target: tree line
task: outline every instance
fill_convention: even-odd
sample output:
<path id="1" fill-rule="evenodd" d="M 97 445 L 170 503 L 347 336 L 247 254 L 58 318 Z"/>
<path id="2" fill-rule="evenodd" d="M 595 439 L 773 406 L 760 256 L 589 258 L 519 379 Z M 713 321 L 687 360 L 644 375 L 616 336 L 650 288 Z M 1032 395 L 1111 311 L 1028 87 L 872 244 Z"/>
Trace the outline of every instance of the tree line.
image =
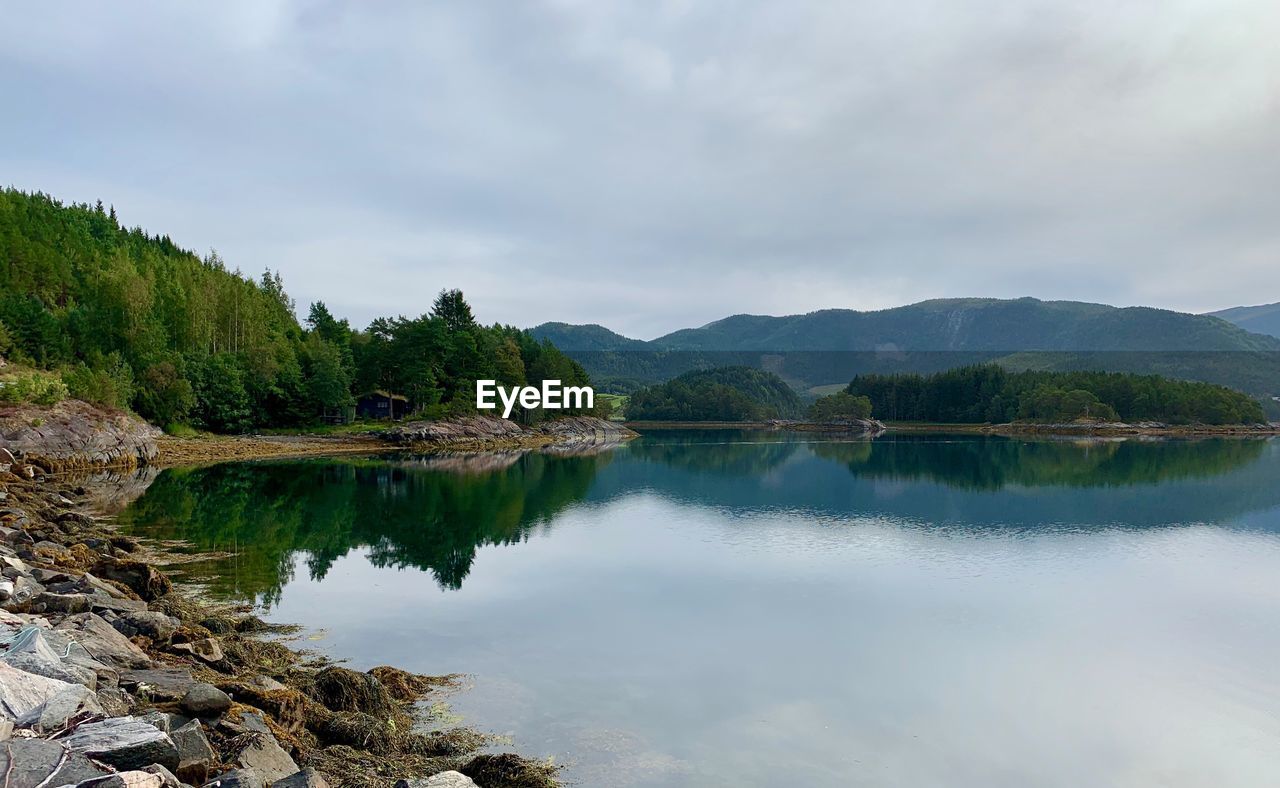
<path id="1" fill-rule="evenodd" d="M 265 271 L 258 279 L 230 269 L 216 252 L 200 257 L 164 236 L 122 226 L 113 208 L 84 204 L 65 205 L 47 195 L 7 189 L 0 193 L 0 357 L 11 361 L 3 397 L 49 402 L 68 395 L 109 407 L 131 409 L 155 423 L 236 432 L 257 428 L 301 426 L 350 412 L 356 396 L 376 388 L 407 397 L 414 412 L 429 417 L 474 410 L 474 379 L 492 378 L 509 387 L 560 378 L 567 386 L 589 384 L 583 368 L 551 345 L 511 326 L 477 324 L 461 291 L 444 290 L 427 313 L 415 318 L 379 318 L 362 331 L 333 316 L 322 301 L 311 305 L 305 325 L 300 323 L 278 272 Z M 526 422 L 539 419 L 539 412 L 518 414 Z"/>
<path id="2" fill-rule="evenodd" d="M 670 421 L 720 421 L 739 422 L 798 417 L 803 409 L 800 399 L 793 389 L 774 373 L 746 366 L 730 366 L 688 372 L 664 383 L 640 389 L 631 395 L 626 407 L 627 418 L 633 420 Z"/>
<path id="3" fill-rule="evenodd" d="M 877 418 L 894 421 L 914 421 L 944 423 L 1004 423 L 1020 420 L 1049 423 L 1063 423 L 1081 419 L 1134 422 L 1151 421 L 1172 424 L 1252 424 L 1266 421 L 1261 405 L 1245 394 L 1219 385 L 1130 373 L 1087 371 L 1011 371 L 994 364 L 979 364 L 932 374 L 867 375 L 855 377 L 844 390 L 851 395 L 868 397 Z"/>

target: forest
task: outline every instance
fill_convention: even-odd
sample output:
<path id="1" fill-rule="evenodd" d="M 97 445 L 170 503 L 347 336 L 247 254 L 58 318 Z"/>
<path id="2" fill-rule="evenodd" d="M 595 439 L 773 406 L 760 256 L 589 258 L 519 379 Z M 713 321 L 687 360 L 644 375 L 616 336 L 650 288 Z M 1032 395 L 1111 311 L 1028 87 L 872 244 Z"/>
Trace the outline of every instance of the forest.
<path id="1" fill-rule="evenodd" d="M 511 326 L 478 324 L 461 291 L 443 289 L 428 312 L 418 317 L 381 317 L 361 331 L 333 315 L 322 301 L 310 305 L 305 323 L 300 323 L 280 275 L 266 270 L 258 279 L 230 269 L 215 251 L 202 257 L 161 236 L 122 226 L 113 208 L 83 204 L 65 205 L 46 195 L 7 189 L 0 193 L 0 359 L 7 359 L 0 399 L 48 404 L 69 396 L 111 408 L 130 409 L 158 425 L 230 432 L 347 420 L 358 395 L 378 389 L 407 397 L 413 413 L 426 417 L 474 411 L 474 379 L 491 377 L 503 385 L 538 385 L 544 379 L 560 379 L 566 386 L 589 383 L 583 368 L 547 342 Z M 525 422 L 540 419 L 539 410 L 516 415 Z"/>
<path id="2" fill-rule="evenodd" d="M 626 408 L 627 419 L 642 421 L 718 421 L 739 422 L 798 417 L 803 409 L 799 397 L 787 383 L 772 373 L 747 366 L 731 366 L 688 372 L 664 383 L 641 389 L 632 394 Z"/>
<path id="3" fill-rule="evenodd" d="M 932 374 L 867 375 L 855 377 L 845 389 L 846 393 L 869 398 L 876 419 L 944 423 L 1003 423 L 1021 420 L 1046 423 L 1062 423 L 1082 419 L 1113 421 L 1219 425 L 1260 423 L 1266 420 L 1259 402 L 1244 394 L 1219 385 L 1128 373 L 1088 371 L 1010 371 L 996 364 L 980 364 Z"/>

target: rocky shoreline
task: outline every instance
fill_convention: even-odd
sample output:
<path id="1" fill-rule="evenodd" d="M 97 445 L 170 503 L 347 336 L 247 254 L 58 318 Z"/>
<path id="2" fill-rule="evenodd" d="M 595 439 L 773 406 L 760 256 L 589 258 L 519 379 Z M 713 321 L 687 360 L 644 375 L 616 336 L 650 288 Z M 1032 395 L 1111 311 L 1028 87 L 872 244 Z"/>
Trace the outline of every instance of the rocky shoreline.
<path id="1" fill-rule="evenodd" d="M 554 768 L 513 754 L 495 755 L 480 751 L 490 743 L 485 735 L 463 728 L 416 733 L 417 702 L 448 687 L 450 678 L 414 675 L 388 666 L 359 672 L 311 658 L 272 638 L 279 631 L 242 609 L 205 604 L 182 593 L 153 564 L 147 548 L 88 514 L 93 502 L 90 491 L 45 473 L 0 449 L 0 761 L 0 772 L 16 776 L 16 786 L 360 786 L 556 786 Z"/>
<path id="2" fill-rule="evenodd" d="M 509 753 L 493 754 L 493 739 L 468 728 L 425 729 L 422 702 L 451 689 L 453 678 L 416 675 L 388 666 L 357 672 L 309 655 L 280 642 L 285 628 L 264 623 L 246 608 L 214 605 L 177 588 L 156 566 L 165 556 L 113 530 L 94 492 L 58 471 L 142 465 L 164 456 L 150 428 L 131 417 L 109 413 L 100 422 L 113 425 L 96 434 L 90 427 L 96 414 L 74 405 L 58 416 L 0 414 L 0 447 L 0 473 L 0 770 L 5 788 L 44 788 L 54 786 L 216 787 L 385 786 L 456 788 L 546 788 L 559 785 L 555 766 Z M 583 418 L 530 429 L 492 419 L 410 424 L 376 438 L 374 451 L 390 446 L 439 449 L 550 446 L 572 451 L 624 439 L 633 433 L 607 422 Z"/>

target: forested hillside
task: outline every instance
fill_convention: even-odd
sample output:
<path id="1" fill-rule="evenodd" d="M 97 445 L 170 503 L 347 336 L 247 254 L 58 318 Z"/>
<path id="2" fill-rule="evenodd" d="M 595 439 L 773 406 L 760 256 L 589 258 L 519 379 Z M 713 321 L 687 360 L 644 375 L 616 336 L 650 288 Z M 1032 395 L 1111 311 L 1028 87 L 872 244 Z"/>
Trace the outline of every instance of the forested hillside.
<path id="1" fill-rule="evenodd" d="M 378 318 L 364 331 L 355 330 L 320 303 L 311 305 L 305 327 L 298 322 L 280 276 L 269 271 L 254 279 L 230 268 L 214 251 L 201 258 L 164 236 L 122 227 L 114 211 L 101 205 L 64 205 L 48 196 L 9 190 L 0 192 L 0 357 L 10 361 L 0 396 L 49 401 L 68 395 L 111 407 L 128 408 L 161 425 L 188 424 L 220 431 L 241 431 L 257 427 L 306 425 L 350 411 L 355 395 L 376 388 L 407 396 L 416 411 L 430 415 L 473 408 L 475 378 L 489 377 L 511 386 L 553 378 L 579 385 L 587 382 L 582 368 L 551 345 L 513 327 L 477 325 L 460 291 L 444 291 L 421 318 Z"/>
<path id="2" fill-rule="evenodd" d="M 1235 307 L 1211 313 L 1210 316 L 1220 318 L 1248 331 L 1280 338 L 1280 303 L 1273 303 L 1264 305 Z"/>
<path id="3" fill-rule="evenodd" d="M 1159 376 L 1100 372 L 1011 372 L 999 366 L 987 363 L 929 375 L 871 375 L 855 377 L 845 390 L 849 394 L 869 398 L 876 419 L 946 423 L 1005 423 L 1017 420 L 1060 423 L 1082 419 L 1135 422 L 1152 421 L 1174 424 L 1252 424 L 1266 421 L 1260 404 L 1244 394 L 1213 384 L 1165 379 Z"/>
<path id="4" fill-rule="evenodd" d="M 627 405 L 627 418 L 631 420 L 674 421 L 756 421 L 775 418 L 793 418 L 801 415 L 802 405 L 797 394 L 781 378 L 767 371 L 743 366 L 735 366 L 688 372 L 662 384 L 641 389 L 632 394 Z"/>

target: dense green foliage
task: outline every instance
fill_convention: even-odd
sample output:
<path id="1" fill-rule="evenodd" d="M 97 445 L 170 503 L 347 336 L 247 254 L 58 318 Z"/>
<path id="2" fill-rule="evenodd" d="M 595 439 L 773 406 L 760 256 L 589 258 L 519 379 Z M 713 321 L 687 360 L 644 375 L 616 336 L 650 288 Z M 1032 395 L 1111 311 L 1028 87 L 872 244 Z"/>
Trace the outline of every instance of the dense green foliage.
<path id="1" fill-rule="evenodd" d="M 855 377 L 845 390 L 850 394 L 869 397 L 876 417 L 889 420 L 949 423 L 1007 422 L 1017 420 L 1058 423 L 1084 419 L 1217 424 L 1257 423 L 1265 420 L 1260 404 L 1243 394 L 1217 385 L 1126 373 L 1086 372 L 1010 371 L 996 364 L 970 366 L 929 375 L 872 375 Z"/>
<path id="2" fill-rule="evenodd" d="M 811 421 L 825 423 L 854 419 L 869 419 L 873 410 L 871 400 L 864 396 L 857 396 L 844 391 L 818 398 L 809 408 L 806 417 Z"/>
<path id="3" fill-rule="evenodd" d="M 755 421 L 774 418 L 791 418 L 800 415 L 801 404 L 797 394 L 778 376 L 766 371 L 744 366 L 734 366 L 688 372 L 662 384 L 638 390 L 630 396 L 627 407 L 627 418 L 633 420 L 672 421 Z"/>
<path id="4" fill-rule="evenodd" d="M 110 407 L 129 408 L 162 425 L 188 423 L 211 430 L 233 432 L 268 426 L 296 426 L 349 416 L 356 395 L 377 388 L 408 396 L 416 412 L 429 415 L 473 409 L 475 378 L 494 378 L 505 385 L 532 384 L 554 377 L 571 386 L 588 383 L 582 368 L 550 345 L 512 327 L 477 325 L 460 291 L 443 291 L 428 315 L 377 320 L 363 333 L 336 319 L 322 303 L 312 304 L 305 327 L 299 323 L 280 276 L 267 271 L 257 280 L 228 269 L 215 251 L 202 258 L 177 246 L 171 239 L 120 226 L 113 209 L 82 204 L 65 206 L 44 194 L 0 191 L 0 354 L 27 365 L 59 373 L 70 395 Z M 521 416 L 533 420 L 540 411 Z"/>

